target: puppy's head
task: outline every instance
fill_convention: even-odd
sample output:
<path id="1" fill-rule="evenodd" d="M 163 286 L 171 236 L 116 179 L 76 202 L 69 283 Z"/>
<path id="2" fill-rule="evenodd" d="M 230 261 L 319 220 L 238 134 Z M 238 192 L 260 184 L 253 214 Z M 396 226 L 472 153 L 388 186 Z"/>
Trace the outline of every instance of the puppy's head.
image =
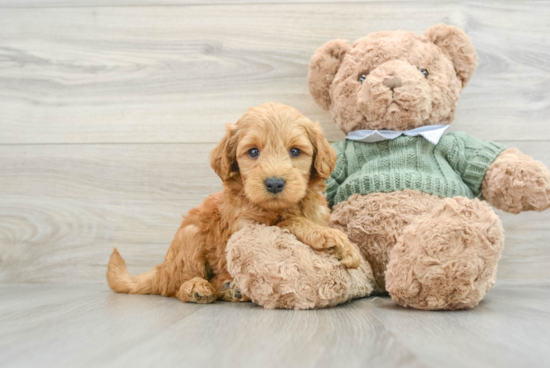
<path id="1" fill-rule="evenodd" d="M 236 124 L 227 124 L 225 137 L 211 153 L 211 166 L 224 182 L 240 182 L 247 198 L 261 207 L 270 210 L 278 210 L 287 208 L 297 203 L 305 196 L 308 189 L 319 190 L 321 181 L 328 178 L 336 163 L 336 154 L 324 137 L 319 126 L 299 113 L 296 109 L 277 103 L 267 103 L 260 106 L 249 109 Z"/>

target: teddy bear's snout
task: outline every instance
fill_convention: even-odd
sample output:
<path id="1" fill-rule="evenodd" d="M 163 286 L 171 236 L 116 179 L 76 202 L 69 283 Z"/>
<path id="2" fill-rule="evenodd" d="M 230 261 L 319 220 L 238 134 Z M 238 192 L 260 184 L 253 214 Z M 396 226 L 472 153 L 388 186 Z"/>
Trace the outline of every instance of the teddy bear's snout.
<path id="1" fill-rule="evenodd" d="M 396 88 L 400 87 L 402 84 L 401 79 L 398 77 L 390 77 L 383 80 L 383 84 L 390 89 L 393 90 Z"/>
<path id="2" fill-rule="evenodd" d="M 403 129 L 421 124 L 424 120 L 428 118 L 432 108 L 430 87 L 426 80 L 426 78 L 416 66 L 404 60 L 391 60 L 380 65 L 371 71 L 360 86 L 357 96 L 357 104 L 358 110 L 372 126 L 379 125 L 383 127 L 400 120 L 403 124 Z"/>

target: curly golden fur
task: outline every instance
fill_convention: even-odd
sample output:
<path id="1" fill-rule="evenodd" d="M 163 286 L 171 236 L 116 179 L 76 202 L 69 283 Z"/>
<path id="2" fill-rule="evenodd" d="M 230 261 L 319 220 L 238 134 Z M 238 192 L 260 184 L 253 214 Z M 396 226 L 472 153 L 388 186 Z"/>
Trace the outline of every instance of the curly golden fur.
<path id="1" fill-rule="evenodd" d="M 227 270 L 226 245 L 232 234 L 249 224 L 275 225 L 295 235 L 297 239 L 318 251 L 325 251 L 336 256 L 346 267 L 358 268 L 362 257 L 357 249 L 341 231 L 326 227 L 330 214 L 325 198 L 320 194 L 325 188 L 324 180 L 329 176 L 335 165 L 336 155 L 324 137 L 320 128 L 293 108 L 275 103 L 267 103 L 248 110 L 236 124 L 228 124 L 224 138 L 211 152 L 211 166 L 223 182 L 223 191 L 212 195 L 186 215 L 166 255 L 164 263 L 141 275 L 132 277 L 128 274 L 124 260 L 115 249 L 108 264 L 107 279 L 110 287 L 116 292 L 135 294 L 159 294 L 165 296 L 176 297 L 185 302 L 208 303 L 218 299 L 235 302 L 250 300 L 235 285 Z M 274 177 L 284 180 L 284 189 L 276 193 L 268 191 L 266 179 Z M 291 149 L 298 149 L 300 153 L 292 156 Z M 256 158 L 250 151 L 255 149 L 259 152 Z"/>

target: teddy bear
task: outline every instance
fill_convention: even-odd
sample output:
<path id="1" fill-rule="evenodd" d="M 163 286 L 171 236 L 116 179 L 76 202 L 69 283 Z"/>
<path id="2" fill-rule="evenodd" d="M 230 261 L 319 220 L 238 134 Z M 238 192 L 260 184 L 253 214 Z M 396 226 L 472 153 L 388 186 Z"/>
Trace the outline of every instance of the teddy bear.
<path id="1" fill-rule="evenodd" d="M 476 51 L 465 32 L 454 26 L 439 24 L 428 29 L 422 35 L 406 31 L 383 31 L 370 34 L 354 42 L 338 39 L 327 42 L 316 51 L 309 66 L 308 85 L 312 98 L 322 108 L 329 111 L 335 123 L 346 135 L 346 140 L 332 144 L 338 155 L 336 166 L 327 182 L 326 194 L 332 213 L 329 226 L 342 230 L 363 254 L 364 261 L 358 270 L 348 270 L 326 255 L 317 254 L 278 229 L 261 228 L 244 230 L 228 243 L 228 265 L 239 287 L 256 302 L 269 308 L 315 308 L 335 305 L 351 299 L 378 293 L 387 293 L 401 306 L 426 310 L 453 310 L 474 308 L 495 284 L 497 268 L 504 242 L 504 231 L 500 220 L 491 206 L 515 214 L 525 211 L 542 211 L 550 208 L 550 171 L 541 163 L 515 149 L 495 142 L 479 140 L 463 132 L 444 133 L 454 119 L 461 92 L 472 76 L 477 66 Z"/>

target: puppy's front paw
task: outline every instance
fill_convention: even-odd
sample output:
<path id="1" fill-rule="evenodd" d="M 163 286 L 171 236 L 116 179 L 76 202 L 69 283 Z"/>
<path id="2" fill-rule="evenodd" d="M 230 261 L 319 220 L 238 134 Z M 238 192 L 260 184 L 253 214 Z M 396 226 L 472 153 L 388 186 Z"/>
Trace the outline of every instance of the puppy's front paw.
<path id="1" fill-rule="evenodd" d="M 345 248 L 341 262 L 344 265 L 348 268 L 350 268 L 355 269 L 359 267 L 361 262 L 361 255 L 357 247 L 350 243 L 350 246 Z"/>
<path id="2" fill-rule="evenodd" d="M 230 302 L 249 302 L 250 298 L 242 293 L 239 288 L 235 284 L 235 283 L 231 281 L 226 281 L 222 286 L 218 294 L 218 297 L 223 300 Z"/>
<path id="3" fill-rule="evenodd" d="M 344 265 L 349 268 L 358 268 L 361 261 L 361 256 L 357 247 L 350 242 L 346 234 L 336 229 L 325 229 L 324 234 L 324 249 L 333 254 Z"/>

